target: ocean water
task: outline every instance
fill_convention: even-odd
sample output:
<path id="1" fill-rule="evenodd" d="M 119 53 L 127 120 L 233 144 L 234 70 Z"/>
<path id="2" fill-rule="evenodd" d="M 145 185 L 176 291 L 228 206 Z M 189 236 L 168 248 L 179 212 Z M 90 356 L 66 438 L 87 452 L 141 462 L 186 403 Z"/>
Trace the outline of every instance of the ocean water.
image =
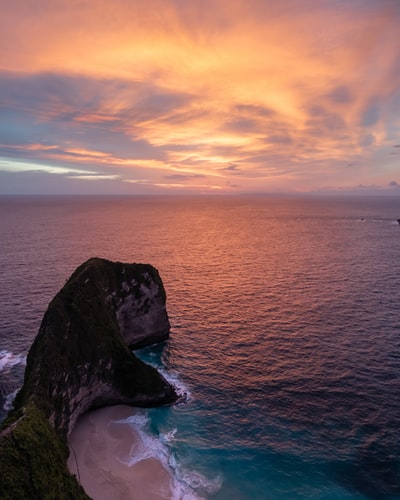
<path id="1" fill-rule="evenodd" d="M 173 475 L 175 499 L 261 500 L 300 499 L 362 499 L 391 500 L 400 498 L 400 229 L 400 197 L 234 197 L 30 197 L 0 197 L 0 406 L 3 419 L 22 380 L 25 357 L 48 303 L 79 264 L 93 255 L 128 262 L 149 262 L 159 269 L 167 292 L 167 307 L 172 327 L 168 342 L 136 352 L 142 359 L 158 367 L 181 391 L 185 400 L 173 407 L 141 410 L 131 422 L 139 431 L 148 453 L 160 457 Z"/>

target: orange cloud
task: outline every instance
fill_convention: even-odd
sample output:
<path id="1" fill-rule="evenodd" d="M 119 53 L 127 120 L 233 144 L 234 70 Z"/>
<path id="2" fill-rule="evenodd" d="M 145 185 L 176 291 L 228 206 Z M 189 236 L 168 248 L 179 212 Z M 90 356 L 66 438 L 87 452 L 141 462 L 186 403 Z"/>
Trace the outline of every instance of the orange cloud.
<path id="1" fill-rule="evenodd" d="M 60 79 L 43 91 L 42 102 L 35 107 L 34 100 L 23 109 L 15 95 L 10 105 L 34 116 L 35 123 L 64 122 L 69 136 L 61 146 L 24 145 L 25 150 L 41 152 L 50 160 L 94 164 L 116 168 L 135 168 L 152 171 L 152 178 L 167 171 L 210 176 L 221 187 L 240 178 L 243 187 L 253 188 L 253 179 L 268 179 L 264 186 L 302 186 L 328 175 L 334 184 L 357 182 L 357 176 L 372 175 L 364 169 L 354 169 L 351 175 L 341 167 L 352 160 L 372 164 L 375 150 L 389 147 L 400 130 L 400 114 L 392 111 L 400 106 L 399 85 L 400 74 L 398 25 L 400 18 L 399 5 L 389 0 L 372 0 L 361 7 L 357 0 L 345 2 L 308 0 L 275 2 L 262 0 L 208 0 L 185 2 L 155 0 L 127 2 L 123 0 L 93 2 L 73 0 L 26 2 L 17 0 L 4 6 L 0 30 L 0 69 L 5 74 L 57 74 Z M 110 144 L 94 144 L 89 131 L 110 130 Z M 387 168 L 392 174 L 393 167 L 388 159 Z M 146 153 L 136 152 L 139 145 Z"/>

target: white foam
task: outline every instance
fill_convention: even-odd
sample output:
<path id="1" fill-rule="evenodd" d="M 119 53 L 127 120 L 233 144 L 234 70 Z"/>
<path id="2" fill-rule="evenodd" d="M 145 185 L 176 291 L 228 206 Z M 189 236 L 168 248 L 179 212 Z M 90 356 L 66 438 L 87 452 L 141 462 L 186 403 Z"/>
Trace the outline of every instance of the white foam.
<path id="1" fill-rule="evenodd" d="M 220 489 L 222 482 L 221 476 L 211 480 L 200 473 L 186 468 L 176 460 L 175 455 L 168 445 L 174 442 L 177 429 L 175 428 L 168 432 L 158 437 L 150 434 L 146 429 L 149 423 L 149 418 L 145 409 L 124 420 L 113 421 L 116 423 L 127 423 L 132 426 L 138 437 L 130 451 L 130 455 L 123 462 L 129 466 L 133 466 L 139 462 L 150 458 L 154 458 L 158 459 L 166 470 L 170 473 L 171 481 L 170 485 L 172 496 L 172 500 L 201 500 L 204 498 L 195 490 L 199 490 L 208 493 L 214 493 Z"/>
<path id="2" fill-rule="evenodd" d="M 141 461 L 152 457 L 158 459 L 166 470 L 170 472 L 171 482 L 170 486 L 172 494 L 172 500 L 202 500 L 205 498 L 201 494 L 212 494 L 218 491 L 221 487 L 223 481 L 222 476 L 219 475 L 213 479 L 209 479 L 204 475 L 185 466 L 177 460 L 172 449 L 178 430 L 175 428 L 158 436 L 151 435 L 146 428 L 150 421 L 146 413 L 139 412 L 124 421 L 119 422 L 129 423 L 138 434 L 139 438 L 137 443 L 131 448 L 131 455 L 126 463 L 133 465 Z M 157 369 L 160 374 L 174 387 L 179 397 L 178 404 L 185 404 L 193 399 L 190 389 L 181 378 L 179 373 L 159 365 L 146 359 L 145 362 Z"/>
<path id="3" fill-rule="evenodd" d="M 147 364 L 151 366 L 157 370 L 171 385 L 173 385 L 179 398 L 178 404 L 181 403 L 185 403 L 193 399 L 191 392 L 189 388 L 184 382 L 181 378 L 179 373 L 175 371 L 167 369 L 164 365 L 140 356 L 140 353 L 136 352 L 135 354 Z M 154 358 L 157 354 L 153 352 L 147 354 L 150 358 Z"/>
<path id="4" fill-rule="evenodd" d="M 161 366 L 156 363 L 145 361 L 145 362 L 153 367 L 174 387 L 179 398 L 178 403 L 185 403 L 191 401 L 193 398 L 190 390 L 188 386 L 184 382 L 181 378 L 179 373 L 175 371 L 166 369 L 165 367 Z"/>
<path id="5" fill-rule="evenodd" d="M 113 421 L 116 423 L 122 423 L 129 424 L 137 434 L 137 439 L 133 444 L 129 455 L 125 460 L 121 460 L 127 465 L 132 466 L 141 461 L 154 457 L 159 459 L 164 463 L 163 459 L 166 452 L 167 451 L 161 441 L 155 436 L 149 434 L 144 430 L 149 421 L 149 419 L 146 413 L 139 412 L 134 415 L 127 418 L 128 419 Z"/>
<path id="6" fill-rule="evenodd" d="M 220 489 L 223 481 L 221 475 L 216 476 L 214 479 L 210 479 L 199 472 L 186 468 L 176 461 L 175 457 L 171 453 L 169 465 L 173 472 L 175 480 L 174 489 L 175 495 L 174 493 L 173 499 L 179 500 L 182 498 L 189 500 L 196 500 L 203 499 L 200 492 L 203 492 L 207 494 L 214 494 Z"/>
<path id="7" fill-rule="evenodd" d="M 9 412 L 13 407 L 13 403 L 16 395 L 19 389 L 16 389 L 16 390 L 9 394 L 7 396 L 4 403 L 3 408 L 6 412 Z"/>
<path id="8" fill-rule="evenodd" d="M 193 399 L 191 392 L 189 388 L 180 377 L 179 373 L 174 371 L 165 369 L 165 368 L 154 365 L 155 367 L 171 385 L 173 385 L 179 397 L 180 402 L 185 403 Z"/>
<path id="9" fill-rule="evenodd" d="M 174 441 L 175 439 L 175 435 L 177 431 L 177 430 L 175 427 L 174 429 L 165 434 L 160 434 L 160 440 L 164 443 L 170 443 Z"/>
<path id="10" fill-rule="evenodd" d="M 7 369 L 18 364 L 22 364 L 25 365 L 26 363 L 26 356 L 25 356 L 21 354 L 16 355 L 9 351 L 4 350 L 0 350 L 0 371 Z"/>

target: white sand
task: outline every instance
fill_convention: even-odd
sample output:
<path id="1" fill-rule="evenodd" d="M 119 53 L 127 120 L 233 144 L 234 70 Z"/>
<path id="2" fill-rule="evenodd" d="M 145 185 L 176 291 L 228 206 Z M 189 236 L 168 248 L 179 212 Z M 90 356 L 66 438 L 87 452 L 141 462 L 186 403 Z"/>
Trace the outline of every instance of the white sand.
<path id="1" fill-rule="evenodd" d="M 96 500 L 159 500 L 171 498 L 170 475 L 156 458 L 143 459 L 130 467 L 126 462 L 139 438 L 135 432 L 128 424 L 115 422 L 115 420 L 125 419 L 135 413 L 135 409 L 128 406 L 118 405 L 97 410 L 82 416 L 79 420 L 69 439 L 70 453 L 68 464 L 70 472 L 75 475 L 89 496 Z"/>

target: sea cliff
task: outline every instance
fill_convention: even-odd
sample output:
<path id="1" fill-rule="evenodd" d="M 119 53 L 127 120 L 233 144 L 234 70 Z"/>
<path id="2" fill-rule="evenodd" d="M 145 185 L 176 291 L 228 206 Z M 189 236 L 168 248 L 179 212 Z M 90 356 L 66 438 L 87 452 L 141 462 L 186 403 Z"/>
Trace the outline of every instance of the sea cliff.
<path id="1" fill-rule="evenodd" d="M 0 429 L 0 490 L 4 499 L 37 498 L 43 499 L 88 498 L 74 477 L 69 474 L 66 464 L 68 455 L 67 438 L 80 415 L 91 409 L 121 403 L 136 406 L 153 406 L 173 403 L 177 398 L 174 388 L 154 369 L 136 358 L 130 349 L 147 345 L 167 339 L 170 327 L 166 307 L 166 295 L 160 276 L 155 268 L 146 264 L 127 264 L 92 258 L 77 268 L 65 285 L 50 303 L 42 321 L 39 332 L 28 354 L 23 386 L 15 399 L 14 407 Z"/>

